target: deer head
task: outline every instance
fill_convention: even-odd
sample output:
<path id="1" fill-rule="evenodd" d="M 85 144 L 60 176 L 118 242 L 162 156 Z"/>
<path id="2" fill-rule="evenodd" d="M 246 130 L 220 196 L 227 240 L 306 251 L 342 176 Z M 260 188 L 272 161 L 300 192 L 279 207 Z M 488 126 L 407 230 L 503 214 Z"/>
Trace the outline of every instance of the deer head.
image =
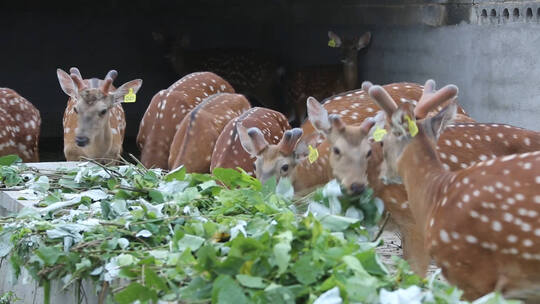
<path id="1" fill-rule="evenodd" d="M 456 114 L 457 106 L 455 102 L 452 102 L 444 109 L 435 116 L 418 121 L 416 120 L 424 118 L 430 110 L 444 103 L 454 99 L 458 93 L 457 87 L 453 85 L 448 85 L 435 92 L 435 82 L 429 79 L 424 86 L 424 93 L 416 108 L 410 103 L 406 102 L 397 107 L 396 103 L 382 87 L 378 86 L 372 86 L 369 90 L 369 94 L 374 100 L 384 111 L 386 115 L 386 126 L 387 134 L 382 138 L 383 154 L 383 161 L 380 171 L 380 177 L 383 182 L 387 184 L 394 183 L 401 183 L 397 168 L 397 162 L 401 155 L 404 149 L 416 134 L 421 126 L 429 139 L 432 140 L 434 145 L 443 129 L 452 122 Z"/>
<path id="2" fill-rule="evenodd" d="M 367 32 L 360 37 L 356 37 L 351 39 L 347 38 L 341 38 L 330 30 L 328 36 L 330 40 L 328 44 L 330 47 L 334 47 L 340 49 L 340 55 L 343 66 L 345 85 L 348 90 L 356 88 L 358 80 L 358 51 L 366 47 L 369 43 L 371 39 L 371 33 Z"/>
<path id="3" fill-rule="evenodd" d="M 238 132 L 240 141 L 243 147 L 251 156 L 257 158 L 254 164 L 256 177 L 264 183 L 274 175 L 277 179 L 284 177 L 290 177 L 293 173 L 296 166 L 300 162 L 307 156 L 307 148 L 298 145 L 303 134 L 302 129 L 298 128 L 285 131 L 280 142 L 274 145 L 269 144 L 265 139 L 263 134 L 258 128 L 254 127 L 247 129 L 241 124 L 238 124 Z"/>
<path id="4" fill-rule="evenodd" d="M 323 133 L 331 146 L 330 151 L 330 163 L 334 176 L 341 182 L 348 192 L 355 194 L 360 194 L 364 191 L 367 180 L 366 170 L 367 166 L 367 162 L 360 161 L 371 157 L 371 147 L 368 145 L 362 145 L 363 140 L 367 137 L 371 128 L 376 121 L 372 118 L 368 118 L 360 126 L 352 125 L 345 125 L 340 116 L 336 114 L 329 115 L 324 107 L 314 98 L 310 97 L 307 102 L 308 114 L 310 120 L 312 124 L 318 131 Z"/>
<path id="5" fill-rule="evenodd" d="M 105 129 L 109 121 L 109 112 L 112 107 L 120 103 L 122 99 L 131 89 L 134 94 L 138 91 L 142 84 L 142 80 L 138 79 L 130 81 L 124 84 L 117 89 L 112 88 L 112 84 L 118 73 L 114 70 L 109 71 L 103 81 L 94 78 L 86 81 L 82 77 L 78 68 L 70 68 L 70 75 L 61 69 L 57 69 L 57 76 L 62 90 L 71 98 L 75 101 L 75 105 L 74 110 L 78 118 L 78 123 L 75 132 L 76 136 L 75 139 L 77 146 L 84 147 L 89 145 L 98 134 Z"/>

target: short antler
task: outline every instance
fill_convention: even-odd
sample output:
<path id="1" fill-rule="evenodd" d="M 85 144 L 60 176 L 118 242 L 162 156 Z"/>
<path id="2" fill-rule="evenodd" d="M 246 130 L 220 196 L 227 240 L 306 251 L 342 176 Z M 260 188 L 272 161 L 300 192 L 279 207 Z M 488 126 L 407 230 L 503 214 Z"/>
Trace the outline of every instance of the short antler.
<path id="1" fill-rule="evenodd" d="M 435 90 L 436 86 L 435 81 L 430 79 L 425 82 L 423 94 L 418 103 L 414 111 L 415 116 L 418 118 L 424 118 L 428 113 L 431 110 L 445 102 L 455 97 L 458 93 L 458 88 L 454 85 L 448 85 L 437 91 Z"/>
<path id="2" fill-rule="evenodd" d="M 80 72 L 78 68 L 74 67 L 70 68 L 70 76 L 78 88 L 78 90 L 82 90 L 87 87 L 86 86 L 83 81 L 83 79 Z"/>
<path id="3" fill-rule="evenodd" d="M 391 117 L 394 112 L 397 108 L 397 104 L 396 103 L 384 88 L 378 85 L 374 85 L 370 87 L 368 92 L 370 96 L 380 108 L 384 110 L 387 114 L 387 117 Z"/>
<path id="4" fill-rule="evenodd" d="M 302 129 L 298 128 L 293 128 L 295 129 L 285 131 L 285 132 L 279 144 L 279 149 L 281 153 L 285 155 L 289 155 L 293 153 L 296 146 L 301 137 L 302 137 L 303 133 Z"/>
<path id="5" fill-rule="evenodd" d="M 369 81 L 364 81 L 361 85 L 362 90 L 367 93 L 369 90 L 373 85 L 374 84 Z"/>
<path id="6" fill-rule="evenodd" d="M 104 93 L 108 93 L 111 85 L 113 81 L 114 81 L 118 74 L 116 70 L 110 70 L 107 74 L 105 78 L 101 89 Z"/>
<path id="7" fill-rule="evenodd" d="M 368 134 L 371 128 L 375 125 L 376 121 L 373 117 L 369 117 L 365 119 L 360 126 L 361 130 L 366 134 Z"/>

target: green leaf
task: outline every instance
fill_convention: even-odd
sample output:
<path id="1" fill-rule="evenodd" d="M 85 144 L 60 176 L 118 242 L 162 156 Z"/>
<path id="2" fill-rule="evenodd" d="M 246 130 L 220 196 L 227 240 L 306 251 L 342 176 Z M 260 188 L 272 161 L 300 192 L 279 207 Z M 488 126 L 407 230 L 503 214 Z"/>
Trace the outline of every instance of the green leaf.
<path id="1" fill-rule="evenodd" d="M 63 253 L 61 249 L 57 247 L 41 247 L 36 250 L 36 254 L 46 265 L 50 266 L 54 265 L 57 261 L 59 257 L 63 255 Z"/>
<path id="2" fill-rule="evenodd" d="M 219 304 L 238 304 L 249 303 L 248 299 L 241 288 L 234 279 L 227 275 L 220 275 L 214 282 L 212 293 L 212 303 Z"/>
<path id="3" fill-rule="evenodd" d="M 238 274 L 240 275 L 236 275 L 236 279 L 239 281 L 241 285 L 245 287 L 261 289 L 266 287 L 267 286 L 261 277 L 255 277 L 248 275 Z"/>
<path id="4" fill-rule="evenodd" d="M 274 246 L 273 251 L 278 269 L 278 275 L 279 275 L 285 272 L 288 266 L 289 262 L 291 258 L 290 253 L 291 248 L 290 244 L 286 243 L 279 243 Z"/>
<path id="5" fill-rule="evenodd" d="M 178 180 L 181 181 L 185 180 L 186 172 L 186 170 L 184 166 L 181 166 L 177 168 L 168 173 L 164 178 L 165 181 L 169 182 L 174 180 Z"/>
<path id="6" fill-rule="evenodd" d="M 156 190 L 152 190 L 154 189 L 150 190 L 149 190 L 148 194 L 152 201 L 153 202 L 159 204 L 164 202 L 164 198 L 161 192 Z"/>
<path id="7" fill-rule="evenodd" d="M 16 162 L 21 162 L 22 160 L 16 155 L 8 155 L 0 157 L 0 165 L 3 166 L 9 166 L 15 163 Z"/>
<path id="8" fill-rule="evenodd" d="M 324 272 L 321 266 L 315 264 L 312 260 L 311 255 L 302 255 L 298 260 L 292 267 L 292 271 L 295 276 L 299 282 L 305 285 L 310 285 L 315 282 L 316 282 L 318 277 Z"/>
<path id="9" fill-rule="evenodd" d="M 183 238 L 178 241 L 178 250 L 183 251 L 190 247 L 191 251 L 195 251 L 199 249 L 202 245 L 204 243 L 205 239 L 200 237 L 188 234 L 185 234 Z"/>
<path id="10" fill-rule="evenodd" d="M 378 257 L 374 249 L 370 249 L 362 252 L 356 255 L 360 262 L 367 272 L 374 275 L 384 275 L 388 274 L 388 270 L 381 262 Z"/>
<path id="11" fill-rule="evenodd" d="M 323 216 L 320 220 L 320 221 L 324 228 L 334 231 L 340 232 L 346 230 L 349 226 L 358 222 L 358 219 L 355 219 L 341 216 L 337 215 L 330 214 Z"/>
<path id="12" fill-rule="evenodd" d="M 158 298 L 155 291 L 142 285 L 138 283 L 134 282 L 129 285 L 121 291 L 115 294 L 114 298 L 117 303 L 122 304 L 129 304 L 139 300 L 140 302 L 151 301 L 157 302 Z"/>
<path id="13" fill-rule="evenodd" d="M 143 266 L 144 274 L 144 275 L 146 286 L 156 288 L 154 289 L 162 291 L 164 292 L 168 291 L 168 288 L 166 284 L 163 279 L 158 276 L 153 270 L 148 267 Z"/>

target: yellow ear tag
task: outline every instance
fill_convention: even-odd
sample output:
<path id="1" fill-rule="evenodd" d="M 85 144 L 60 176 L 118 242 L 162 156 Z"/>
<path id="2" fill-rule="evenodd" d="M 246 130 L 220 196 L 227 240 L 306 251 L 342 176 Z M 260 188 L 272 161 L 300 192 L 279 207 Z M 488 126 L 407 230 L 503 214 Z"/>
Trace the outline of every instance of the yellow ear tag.
<path id="1" fill-rule="evenodd" d="M 336 47 L 336 41 L 334 39 L 330 39 L 328 43 L 328 46 L 334 48 Z"/>
<path id="2" fill-rule="evenodd" d="M 319 155 L 317 148 L 312 147 L 314 146 L 309 145 L 308 148 L 309 150 L 308 159 L 310 163 L 313 163 L 318 159 Z"/>
<path id="3" fill-rule="evenodd" d="M 136 94 L 134 93 L 132 88 L 130 88 L 128 93 L 124 96 L 124 103 L 134 103 L 136 100 Z"/>
<path id="4" fill-rule="evenodd" d="M 407 119 L 409 131 L 412 137 L 416 136 L 418 132 L 418 128 L 415 121 L 413 121 L 407 114 L 405 117 L 406 121 Z"/>
<path id="5" fill-rule="evenodd" d="M 374 131 L 372 135 L 375 142 L 381 142 L 384 137 L 387 133 L 388 132 L 384 129 L 377 127 L 375 131 Z"/>

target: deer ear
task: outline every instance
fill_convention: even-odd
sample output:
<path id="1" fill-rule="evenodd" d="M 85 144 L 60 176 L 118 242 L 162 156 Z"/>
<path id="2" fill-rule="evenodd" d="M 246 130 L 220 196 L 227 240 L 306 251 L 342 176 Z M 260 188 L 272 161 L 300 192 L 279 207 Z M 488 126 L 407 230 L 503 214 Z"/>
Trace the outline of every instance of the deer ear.
<path id="1" fill-rule="evenodd" d="M 328 113 L 324 107 L 313 97 L 309 97 L 307 100 L 307 105 L 308 117 L 311 123 L 313 124 L 314 128 L 324 133 L 325 134 L 329 134 L 331 126 L 328 116 Z"/>
<path id="2" fill-rule="evenodd" d="M 331 31 L 328 31 L 328 38 L 330 39 L 329 46 L 333 47 L 337 47 L 337 48 L 341 47 L 342 43 L 342 41 L 340 37 L 336 34 Z M 333 40 L 333 44 L 332 42 Z"/>
<path id="3" fill-rule="evenodd" d="M 130 93 L 131 89 L 133 91 L 131 93 L 136 94 L 142 85 L 142 80 L 140 79 L 135 79 L 123 84 L 112 93 L 114 97 L 114 103 L 118 103 L 122 102 L 123 99 L 126 94 Z"/>
<path id="4" fill-rule="evenodd" d="M 73 98 L 75 98 L 78 94 L 78 89 L 71 77 L 71 76 L 61 69 L 57 69 L 57 76 L 61 87 L 64 93 Z"/>
<path id="5" fill-rule="evenodd" d="M 239 122 L 237 125 L 237 131 L 239 136 L 240 142 L 245 151 L 249 153 L 251 156 L 255 157 L 259 155 L 268 145 L 267 141 L 265 139 L 263 134 L 258 128 L 254 127 L 247 129 Z"/>
<path id="6" fill-rule="evenodd" d="M 409 130 L 410 130 L 409 120 L 410 122 L 415 124 L 414 125 L 416 128 L 416 122 L 411 110 L 410 112 L 404 105 L 398 107 L 398 108 L 391 116 L 391 127 L 392 133 L 398 136 L 402 136 L 415 135 L 417 134 L 410 134 Z"/>
<path id="7" fill-rule="evenodd" d="M 455 101 L 453 101 L 436 115 L 430 118 L 426 119 L 422 123 L 423 127 L 426 131 L 427 134 L 435 140 L 437 140 L 439 136 L 444 130 L 448 125 L 452 123 L 456 115 L 457 111 L 457 105 Z"/>
<path id="8" fill-rule="evenodd" d="M 359 38 L 356 46 L 357 50 L 360 50 L 366 47 L 370 42 L 371 38 L 371 33 L 369 32 L 367 32 Z"/>

